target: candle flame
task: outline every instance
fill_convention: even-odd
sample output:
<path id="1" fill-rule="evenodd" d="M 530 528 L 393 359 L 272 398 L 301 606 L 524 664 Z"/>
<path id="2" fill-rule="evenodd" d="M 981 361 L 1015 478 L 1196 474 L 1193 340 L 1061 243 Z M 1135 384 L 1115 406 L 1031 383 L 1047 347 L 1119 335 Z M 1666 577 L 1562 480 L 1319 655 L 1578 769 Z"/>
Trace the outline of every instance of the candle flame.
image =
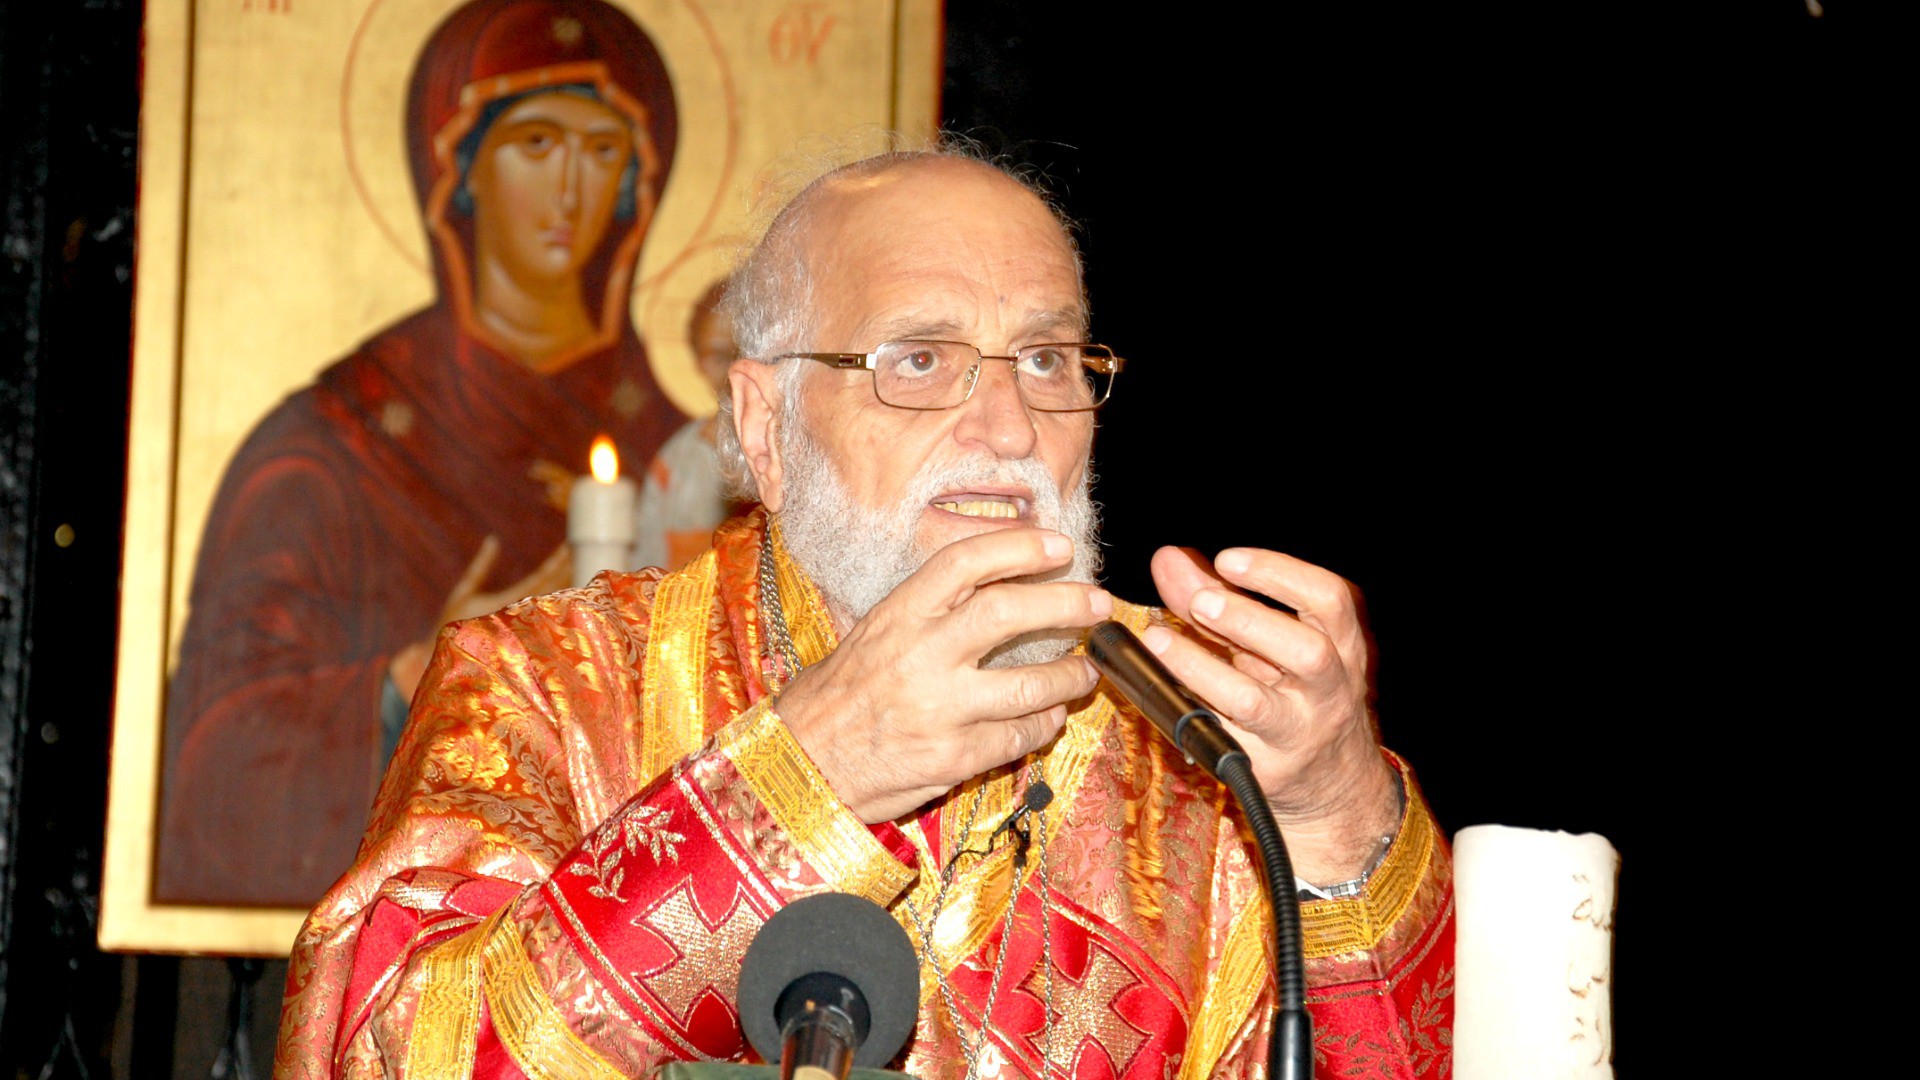
<path id="1" fill-rule="evenodd" d="M 613 442 L 608 436 L 600 435 L 593 441 L 590 452 L 590 465 L 592 474 L 599 483 L 611 484 L 619 475 L 618 459 Z"/>

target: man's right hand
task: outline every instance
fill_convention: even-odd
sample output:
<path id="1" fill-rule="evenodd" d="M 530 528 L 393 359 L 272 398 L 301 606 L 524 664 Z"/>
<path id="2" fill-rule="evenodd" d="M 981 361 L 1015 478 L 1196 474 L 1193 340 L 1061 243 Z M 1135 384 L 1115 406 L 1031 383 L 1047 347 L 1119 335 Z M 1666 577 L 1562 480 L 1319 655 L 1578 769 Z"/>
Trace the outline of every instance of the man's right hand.
<path id="1" fill-rule="evenodd" d="M 899 818 L 972 777 L 1038 749 L 1055 737 L 1066 721 L 1067 703 L 1091 693 L 1100 678 L 1092 664 L 1079 656 L 1005 669 L 981 669 L 980 658 L 1009 639 L 1031 631 L 1088 627 L 1112 615 L 1112 597 L 1098 586 L 1075 582 L 1025 583 L 1004 580 L 1053 570 L 1071 562 L 1072 541 L 1059 533 L 1023 528 L 996 531 L 963 539 L 940 550 L 851 629 L 833 653 L 798 676 L 777 700 L 779 714 L 840 799 L 868 825 Z"/>

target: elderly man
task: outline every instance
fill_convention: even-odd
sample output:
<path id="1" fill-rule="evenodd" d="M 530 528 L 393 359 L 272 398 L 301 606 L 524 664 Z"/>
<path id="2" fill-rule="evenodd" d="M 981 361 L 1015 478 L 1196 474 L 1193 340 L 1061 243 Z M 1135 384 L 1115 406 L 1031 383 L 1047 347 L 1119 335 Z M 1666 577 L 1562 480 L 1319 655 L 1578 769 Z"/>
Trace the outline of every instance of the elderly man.
<path id="1" fill-rule="evenodd" d="M 1087 484 L 1093 417 L 1119 365 L 1088 337 L 1078 257 L 1058 217 L 1023 183 L 982 162 L 939 152 L 886 155 L 829 172 L 782 210 L 732 286 L 740 360 L 731 369 L 730 463 L 764 507 L 722 529 L 711 552 L 676 574 L 604 575 L 587 588 L 533 599 L 445 631 L 355 866 L 314 912 L 295 947 L 276 1068 L 277 1076 L 640 1076 L 669 1061 L 745 1054 L 733 1003 L 742 953 L 769 913 L 802 895 L 840 889 L 886 904 L 912 940 L 923 964 L 919 1026 L 899 1065 L 920 1076 L 1152 1077 L 1262 1074 L 1271 1004 L 1268 919 L 1242 830 L 1213 782 L 1170 752 L 1073 647 L 1084 627 L 1121 619 L 1235 727 L 1291 846 L 1302 896 L 1318 1066 L 1331 1073 L 1446 1075 L 1451 1018 L 1451 891 L 1447 854 L 1406 768 L 1378 747 L 1368 711 L 1364 636 L 1344 581 L 1273 551 L 1231 548 L 1211 562 L 1168 548 L 1152 564 L 1166 615 L 1117 601 L 1099 588 Z M 1041 782 L 1054 799 L 1014 828 L 1003 828 Z"/>

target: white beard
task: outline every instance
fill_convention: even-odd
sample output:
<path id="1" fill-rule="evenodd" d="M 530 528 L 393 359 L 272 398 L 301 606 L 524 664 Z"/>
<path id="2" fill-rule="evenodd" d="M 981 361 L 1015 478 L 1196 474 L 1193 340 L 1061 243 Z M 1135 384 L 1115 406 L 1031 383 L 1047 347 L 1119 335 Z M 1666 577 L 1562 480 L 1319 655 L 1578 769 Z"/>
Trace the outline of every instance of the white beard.
<path id="1" fill-rule="evenodd" d="M 917 539 L 920 522 L 932 499 L 946 492 L 993 484 L 1017 484 L 1032 491 L 1033 524 L 1067 535 L 1074 544 L 1073 562 L 1054 571 L 1007 580 L 1029 582 L 1065 580 L 1095 583 L 1100 566 L 1096 510 L 1090 496 L 1091 471 L 1071 495 L 1062 500 L 1051 472 L 1035 457 L 1007 461 L 987 455 L 944 466 L 927 465 L 917 474 L 900 500 L 891 507 L 871 508 L 860 505 L 849 492 L 837 469 L 791 410 L 781 428 L 783 506 L 778 515 L 785 549 L 820 591 L 830 610 L 850 623 L 860 620 L 934 554 Z M 1081 630 L 1038 630 L 1001 644 L 982 657 L 982 667 L 1006 667 L 1047 662 L 1065 655 L 1083 638 Z"/>

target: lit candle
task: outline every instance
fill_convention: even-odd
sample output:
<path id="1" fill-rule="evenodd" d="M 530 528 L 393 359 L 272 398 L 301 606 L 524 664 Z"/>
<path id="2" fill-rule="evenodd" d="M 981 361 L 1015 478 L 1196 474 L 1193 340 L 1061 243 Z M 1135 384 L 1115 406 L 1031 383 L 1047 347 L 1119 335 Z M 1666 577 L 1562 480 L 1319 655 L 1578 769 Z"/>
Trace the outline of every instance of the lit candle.
<path id="1" fill-rule="evenodd" d="M 575 587 L 586 584 L 597 573 L 605 569 L 628 570 L 635 536 L 635 506 L 638 489 L 632 480 L 619 475 L 617 455 L 612 440 L 603 434 L 594 440 L 590 453 L 591 474 L 578 478 L 571 489 L 568 511 L 568 537 L 572 550 L 572 579 Z"/>

